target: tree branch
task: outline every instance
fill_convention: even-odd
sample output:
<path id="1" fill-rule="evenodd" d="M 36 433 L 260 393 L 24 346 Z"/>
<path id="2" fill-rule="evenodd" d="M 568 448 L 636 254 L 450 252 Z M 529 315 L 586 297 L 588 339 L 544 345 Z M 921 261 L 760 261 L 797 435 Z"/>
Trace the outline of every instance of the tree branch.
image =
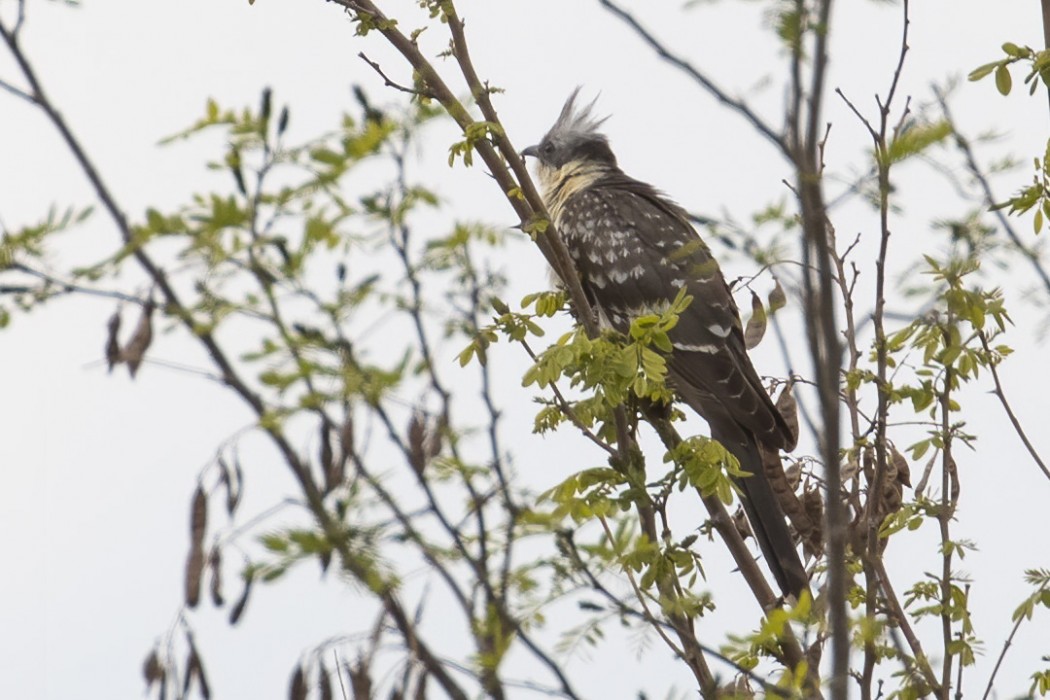
<path id="1" fill-rule="evenodd" d="M 676 55 L 671 51 L 650 32 L 631 14 L 610 0 L 598 0 L 599 4 L 623 21 L 664 60 L 688 75 L 721 103 L 742 116 L 787 159 L 791 160 L 791 153 L 787 142 L 782 135 L 778 134 L 755 112 L 742 100 L 732 97 L 692 64 Z"/>
<path id="2" fill-rule="evenodd" d="M 1045 476 L 1050 480 L 1050 471 L 1030 441 L 1013 411 L 1005 395 L 997 369 L 997 363 L 991 359 L 993 354 L 988 342 L 987 336 L 983 331 L 979 331 L 978 336 L 989 358 L 988 367 L 991 373 L 995 387 L 994 392 L 1002 405 L 1015 431 L 1031 456 Z"/>

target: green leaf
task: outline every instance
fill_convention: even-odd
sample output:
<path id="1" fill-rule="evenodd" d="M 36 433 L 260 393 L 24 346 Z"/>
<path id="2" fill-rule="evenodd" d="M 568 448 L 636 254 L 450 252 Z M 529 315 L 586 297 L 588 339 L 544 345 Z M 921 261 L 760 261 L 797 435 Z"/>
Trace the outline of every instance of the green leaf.
<path id="1" fill-rule="evenodd" d="M 1026 51 L 1012 42 L 1005 42 L 1002 46 L 1002 50 L 1011 57 L 1022 58 L 1028 55 Z"/>
<path id="2" fill-rule="evenodd" d="M 1012 86 L 1012 78 L 1006 64 L 1000 64 L 995 73 L 995 80 L 998 91 L 1004 96 L 1008 95 L 1010 93 Z"/>
<path id="3" fill-rule="evenodd" d="M 902 131 L 899 136 L 892 141 L 888 148 L 888 159 L 891 164 L 921 153 L 929 147 L 942 141 L 954 132 L 951 125 L 946 119 L 928 124 L 920 124 L 912 126 Z"/>
<path id="4" fill-rule="evenodd" d="M 975 69 L 969 73 L 968 78 L 969 81 L 977 81 L 991 74 L 1001 63 L 997 61 L 995 62 L 987 63 Z"/>

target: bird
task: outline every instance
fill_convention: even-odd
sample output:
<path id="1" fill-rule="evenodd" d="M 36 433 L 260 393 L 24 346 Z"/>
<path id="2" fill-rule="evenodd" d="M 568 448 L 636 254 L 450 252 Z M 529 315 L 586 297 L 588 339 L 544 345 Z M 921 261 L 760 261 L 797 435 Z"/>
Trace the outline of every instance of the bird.
<path id="1" fill-rule="evenodd" d="M 717 261 L 681 207 L 651 185 L 628 176 L 619 167 L 607 136 L 599 130 L 606 119 L 593 116 L 595 101 L 577 108 L 578 88 L 567 99 L 556 121 L 538 144 L 524 149 L 522 155 L 534 158 L 541 198 L 571 257 L 585 293 L 596 312 L 600 326 L 627 334 L 634 319 L 665 310 L 683 288 L 693 299 L 669 334 L 672 350 L 667 358 L 669 383 L 678 396 L 708 423 L 712 437 L 734 455 L 748 476 L 737 479 L 743 507 L 765 560 L 784 595 L 798 598 L 809 582 L 764 463 L 780 469 L 779 450 L 793 450 L 797 437 L 771 400 L 747 354 L 739 311 Z"/>

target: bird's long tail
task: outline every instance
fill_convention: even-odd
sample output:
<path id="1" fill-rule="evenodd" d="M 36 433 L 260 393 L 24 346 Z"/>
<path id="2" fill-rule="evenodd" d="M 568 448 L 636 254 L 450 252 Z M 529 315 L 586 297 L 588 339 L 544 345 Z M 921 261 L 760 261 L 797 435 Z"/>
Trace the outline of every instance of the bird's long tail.
<path id="1" fill-rule="evenodd" d="M 737 458 L 742 469 L 752 475 L 736 480 L 743 493 L 742 504 L 764 557 L 778 584 L 785 596 L 794 595 L 797 599 L 808 587 L 808 577 L 792 538 L 786 522 L 784 513 L 765 473 L 759 448 L 752 439 L 735 440 L 725 435 L 713 434 Z"/>

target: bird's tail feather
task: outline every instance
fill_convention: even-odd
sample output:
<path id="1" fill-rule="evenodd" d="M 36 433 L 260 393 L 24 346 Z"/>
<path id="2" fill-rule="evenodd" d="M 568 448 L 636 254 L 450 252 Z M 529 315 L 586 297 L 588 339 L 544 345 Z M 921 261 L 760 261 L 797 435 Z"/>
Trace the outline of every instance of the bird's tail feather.
<path id="1" fill-rule="evenodd" d="M 808 587 L 808 578 L 788 528 L 782 508 L 764 472 L 761 456 L 757 445 L 749 439 L 743 441 L 727 439 L 723 436 L 714 435 L 724 446 L 738 458 L 741 469 L 752 475 L 736 480 L 743 493 L 742 503 L 759 546 L 784 596 L 792 595 L 798 598 Z"/>

